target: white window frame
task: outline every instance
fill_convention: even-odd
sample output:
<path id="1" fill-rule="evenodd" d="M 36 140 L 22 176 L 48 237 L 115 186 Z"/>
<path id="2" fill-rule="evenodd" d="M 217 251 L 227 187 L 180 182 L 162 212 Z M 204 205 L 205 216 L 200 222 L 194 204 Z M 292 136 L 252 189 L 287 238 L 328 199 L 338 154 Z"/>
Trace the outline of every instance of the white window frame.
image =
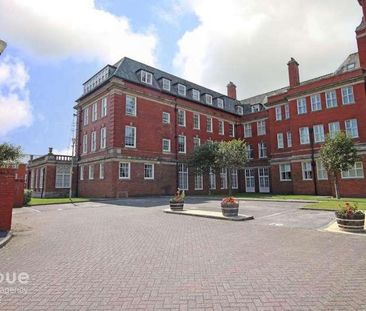
<path id="1" fill-rule="evenodd" d="M 201 145 L 201 139 L 198 137 L 193 137 L 193 143 L 194 149 L 195 149 Z"/>
<path id="2" fill-rule="evenodd" d="M 68 165 L 58 165 L 56 166 L 55 183 L 55 188 L 58 189 L 65 189 L 70 188 L 70 166 Z M 38 188 L 42 188 L 40 184 Z M 58 182 L 61 180 L 61 183 Z"/>
<path id="3" fill-rule="evenodd" d="M 89 135 L 85 134 L 83 136 L 83 154 L 86 154 L 88 151 L 88 136 Z"/>
<path id="4" fill-rule="evenodd" d="M 91 152 L 95 152 L 97 149 L 97 138 L 96 131 L 93 131 L 91 134 Z"/>
<path id="5" fill-rule="evenodd" d="M 220 189 L 228 189 L 227 170 L 227 168 L 221 168 L 220 173 Z"/>
<path id="6" fill-rule="evenodd" d="M 237 188 L 238 190 L 238 170 L 236 169 L 232 169 L 231 173 L 231 177 L 232 189 L 236 190 Z"/>
<path id="7" fill-rule="evenodd" d="M 258 136 L 262 136 L 266 135 L 266 124 L 265 120 L 259 120 L 261 121 L 257 121 L 257 134 Z"/>
<path id="8" fill-rule="evenodd" d="M 206 120 L 206 130 L 208 133 L 212 133 L 213 131 L 213 121 L 212 117 L 207 117 Z"/>
<path id="9" fill-rule="evenodd" d="M 268 157 L 267 151 L 267 147 L 265 142 L 260 142 L 259 144 L 258 142 L 258 147 L 259 159 L 264 159 Z"/>
<path id="10" fill-rule="evenodd" d="M 99 179 L 104 179 L 105 175 L 105 171 L 104 162 L 103 162 L 99 164 Z"/>
<path id="11" fill-rule="evenodd" d="M 284 164 L 280 164 L 279 167 L 280 181 L 285 181 L 283 182 L 292 181 L 292 172 L 291 163 L 282 163 Z M 289 178 L 285 178 L 283 177 L 288 177 L 286 174 L 290 174 L 289 177 Z"/>
<path id="12" fill-rule="evenodd" d="M 178 83 L 177 87 L 178 95 L 185 96 L 186 96 L 186 86 L 180 83 Z"/>
<path id="13" fill-rule="evenodd" d="M 141 82 L 151 85 L 152 85 L 153 78 L 153 74 L 147 71 L 143 70 L 141 70 Z"/>
<path id="14" fill-rule="evenodd" d="M 307 104 L 306 99 L 304 96 L 303 98 L 299 98 L 297 101 L 297 114 L 299 115 L 306 114 L 307 112 Z"/>
<path id="15" fill-rule="evenodd" d="M 125 126 L 124 144 L 124 146 L 127 148 L 136 148 L 137 129 L 135 128 L 137 127 L 131 126 Z M 132 129 L 133 135 L 133 145 L 127 144 L 126 145 L 126 140 L 130 138 L 131 137 L 127 136 L 127 129 Z"/>
<path id="16" fill-rule="evenodd" d="M 217 101 L 217 107 L 223 109 L 224 109 L 224 100 L 222 98 L 218 98 L 216 99 Z"/>
<path id="17" fill-rule="evenodd" d="M 178 153 L 182 154 L 186 154 L 187 149 L 186 146 L 186 136 L 182 135 L 178 135 Z M 185 150 L 180 150 L 183 149 L 179 147 L 183 146 Z M 182 146 L 182 142 L 183 142 L 183 144 Z M 184 141 L 180 141 L 182 140 Z"/>
<path id="18" fill-rule="evenodd" d="M 107 130 L 106 132 L 106 127 L 102 127 L 100 131 L 100 149 L 105 149 L 106 147 L 106 136 Z"/>
<path id="19" fill-rule="evenodd" d="M 196 172 L 194 178 L 194 189 L 197 190 L 203 190 L 203 173 L 201 172 Z"/>
<path id="20" fill-rule="evenodd" d="M 137 98 L 134 96 L 133 96 L 126 94 L 125 107 L 125 115 L 130 116 L 136 116 L 137 114 Z"/>
<path id="21" fill-rule="evenodd" d="M 170 113 L 166 112 L 162 112 L 162 123 L 165 124 L 170 124 Z"/>
<path id="22" fill-rule="evenodd" d="M 316 164 L 317 178 L 319 180 L 328 180 L 328 173 L 325 168 L 321 160 L 316 160 Z"/>
<path id="23" fill-rule="evenodd" d="M 200 101 L 200 91 L 195 89 L 192 89 L 192 99 L 198 101 Z"/>
<path id="24" fill-rule="evenodd" d="M 162 152 L 165 153 L 170 153 L 171 151 L 171 140 L 169 139 L 164 139 L 166 138 L 162 139 Z M 168 149 L 164 149 L 165 145 L 164 143 L 167 142 L 169 147 Z"/>
<path id="25" fill-rule="evenodd" d="M 162 78 L 162 86 L 163 90 L 168 91 L 172 90 L 171 89 L 171 80 L 164 78 Z"/>
<path id="26" fill-rule="evenodd" d="M 281 121 L 282 119 L 282 106 L 278 106 L 276 107 L 275 108 L 275 120 L 277 121 Z"/>
<path id="27" fill-rule="evenodd" d="M 144 163 L 144 180 L 154 180 L 154 164 L 150 163 Z M 151 168 L 151 176 L 148 176 L 147 178 L 146 174 L 147 170 L 146 171 L 147 166 L 150 166 Z"/>
<path id="28" fill-rule="evenodd" d="M 212 95 L 208 94 L 205 94 L 205 103 L 209 105 L 212 105 L 213 99 Z"/>
<path id="29" fill-rule="evenodd" d="M 177 114 L 177 120 L 178 126 L 183 127 L 187 126 L 186 125 L 186 111 L 182 109 L 178 109 Z"/>
<path id="30" fill-rule="evenodd" d="M 363 162 L 359 161 L 357 162 L 355 162 L 354 166 L 350 168 L 350 169 L 346 171 L 342 171 L 341 174 L 342 179 L 363 179 L 364 177 L 364 173 Z M 351 172 L 355 172 L 353 174 L 353 176 L 351 176 Z"/>
<path id="31" fill-rule="evenodd" d="M 219 120 L 219 135 L 224 135 L 225 133 L 225 124 L 223 120 Z"/>
<path id="32" fill-rule="evenodd" d="M 287 147 L 290 148 L 292 147 L 292 134 L 289 130 L 286 134 L 287 138 Z"/>
<path id="33" fill-rule="evenodd" d="M 314 141 L 316 143 L 320 143 L 325 141 L 325 135 L 324 128 L 323 124 L 313 125 Z"/>
<path id="34" fill-rule="evenodd" d="M 335 90 L 330 90 L 332 91 L 328 91 L 325 93 L 326 101 L 326 107 L 327 109 L 334 108 L 338 106 L 337 99 L 337 95 Z"/>
<path id="35" fill-rule="evenodd" d="M 93 122 L 97 121 L 98 117 L 97 118 L 98 112 L 98 103 L 96 102 L 92 104 L 92 122 Z"/>
<path id="36" fill-rule="evenodd" d="M 233 123 L 229 123 L 229 137 L 235 137 L 235 124 Z"/>
<path id="37" fill-rule="evenodd" d="M 254 150 L 251 144 L 247 144 L 247 149 L 246 147 L 247 155 L 247 159 L 249 160 L 254 159 L 254 155 L 253 157 Z"/>
<path id="38" fill-rule="evenodd" d="M 300 129 L 299 127 L 299 132 L 300 144 L 303 145 L 310 144 L 310 135 L 309 128 L 307 127 L 301 127 Z M 301 134 L 305 134 L 305 136 L 303 135 Z M 305 140 L 303 139 L 306 138 Z M 304 129 L 304 133 L 303 131 Z"/>
<path id="39" fill-rule="evenodd" d="M 321 111 L 322 109 L 321 97 L 320 94 L 315 94 L 310 97 L 311 105 L 311 110 L 312 112 Z"/>
<path id="40" fill-rule="evenodd" d="M 240 115 L 243 115 L 244 113 L 243 107 L 241 106 L 236 106 L 237 113 Z"/>
<path id="41" fill-rule="evenodd" d="M 359 137 L 358 124 L 357 119 L 348 119 L 350 120 L 345 120 L 345 127 L 346 135 L 351 138 L 357 138 Z"/>
<path id="42" fill-rule="evenodd" d="M 245 123 L 244 126 L 244 138 L 248 138 L 252 137 L 252 124 L 250 123 Z"/>
<path id="43" fill-rule="evenodd" d="M 209 189 L 212 190 L 216 189 L 216 175 L 212 168 L 210 168 L 209 175 Z"/>
<path id="44" fill-rule="evenodd" d="M 79 175 L 80 180 L 84 180 L 84 165 L 81 165 L 80 168 L 80 177 Z M 33 188 L 32 185 L 31 188 Z"/>
<path id="45" fill-rule="evenodd" d="M 328 125 L 329 134 L 331 138 L 333 138 L 340 132 L 341 132 L 340 126 L 340 122 L 338 121 L 334 121 L 336 122 L 330 122 Z"/>
<path id="46" fill-rule="evenodd" d="M 83 124 L 84 126 L 88 125 L 89 121 L 88 123 L 89 119 L 89 107 L 87 107 L 82 110 L 83 114 Z"/>
<path id="47" fill-rule="evenodd" d="M 88 179 L 90 180 L 94 180 L 94 164 L 90 164 L 89 166 L 88 164 Z"/>
<path id="48" fill-rule="evenodd" d="M 343 105 L 347 105 L 354 104 L 355 102 L 353 87 L 354 86 L 347 86 L 349 87 L 344 87 L 341 89 L 342 97 L 342 101 Z"/>
<path id="49" fill-rule="evenodd" d="M 303 181 L 309 181 L 313 180 L 313 173 L 312 168 L 311 161 L 303 161 L 302 163 L 301 161 L 302 175 Z M 309 171 L 309 167 L 310 165 L 310 169 Z M 310 176 L 309 174 L 310 171 Z"/>
<path id="50" fill-rule="evenodd" d="M 129 162 L 125 162 L 121 161 L 123 162 L 119 162 L 119 179 L 122 180 L 130 180 L 131 178 L 131 163 Z M 121 166 L 127 164 L 127 170 L 128 176 L 121 176 Z"/>
<path id="51" fill-rule="evenodd" d="M 194 113 L 193 116 L 193 129 L 199 130 L 200 128 L 200 114 L 198 113 Z"/>
<path id="52" fill-rule="evenodd" d="M 181 190 L 189 190 L 189 180 L 188 176 L 189 172 L 188 169 L 188 165 L 184 163 L 178 163 L 178 185 Z"/>
<path id="53" fill-rule="evenodd" d="M 291 119 L 290 118 L 290 108 L 289 104 L 285 104 L 284 106 L 285 114 L 285 120 Z"/>
<path id="54" fill-rule="evenodd" d="M 101 117 L 103 117 L 107 116 L 107 97 L 103 97 L 101 103 Z"/>
<path id="55" fill-rule="evenodd" d="M 277 133 L 277 148 L 280 149 L 284 149 L 284 137 L 283 133 Z"/>

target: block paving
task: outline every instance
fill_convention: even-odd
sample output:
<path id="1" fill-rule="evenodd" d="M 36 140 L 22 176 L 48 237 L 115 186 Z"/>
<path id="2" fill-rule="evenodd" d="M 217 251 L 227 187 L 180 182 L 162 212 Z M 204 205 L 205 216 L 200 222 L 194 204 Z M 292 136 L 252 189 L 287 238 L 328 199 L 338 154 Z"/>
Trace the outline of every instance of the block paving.
<path id="1" fill-rule="evenodd" d="M 259 219 L 245 222 L 231 222 L 212 219 L 188 217 L 163 213 L 164 206 L 149 200 L 150 208 L 136 207 L 132 204 L 92 203 L 52 206 L 18 210 L 14 217 L 14 239 L 0 250 L 0 273 L 25 272 L 29 274 L 29 283 L 25 285 L 17 283 L 8 286 L 4 281 L 0 283 L 0 310 L 240 310 L 366 310 L 366 237 L 336 234 L 317 230 L 282 226 L 271 226 Z M 14 293 L 3 293 L 7 286 L 24 290 Z M 262 202 L 264 210 L 271 203 Z"/>

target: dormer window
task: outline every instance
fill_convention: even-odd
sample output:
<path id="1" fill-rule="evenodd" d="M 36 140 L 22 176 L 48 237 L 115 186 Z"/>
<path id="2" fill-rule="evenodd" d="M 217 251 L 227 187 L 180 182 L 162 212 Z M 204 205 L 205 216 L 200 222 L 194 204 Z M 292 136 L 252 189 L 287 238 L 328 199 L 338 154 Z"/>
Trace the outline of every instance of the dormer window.
<path id="1" fill-rule="evenodd" d="M 169 79 L 163 78 L 162 81 L 162 86 L 163 90 L 170 91 L 171 89 L 171 81 Z"/>
<path id="2" fill-rule="evenodd" d="M 239 115 L 243 115 L 243 107 L 241 106 L 236 106 L 236 111 Z"/>
<path id="3" fill-rule="evenodd" d="M 182 84 L 178 84 L 178 94 L 182 96 L 186 96 L 186 86 Z"/>
<path id="4" fill-rule="evenodd" d="M 251 108 L 251 112 L 259 112 L 260 110 L 260 105 L 258 104 L 254 104 L 256 105 L 252 105 Z"/>
<path id="5" fill-rule="evenodd" d="M 143 70 L 141 72 L 141 82 L 145 82 L 144 83 L 152 85 L 152 74 L 149 72 L 147 72 Z"/>
<path id="6" fill-rule="evenodd" d="M 217 104 L 218 108 L 219 108 L 223 109 L 224 107 L 224 102 L 222 98 L 217 98 Z"/>
<path id="7" fill-rule="evenodd" d="M 209 94 L 205 94 L 205 100 L 206 104 L 211 105 L 212 105 L 212 96 Z"/>
<path id="8" fill-rule="evenodd" d="M 192 96 L 193 100 L 200 101 L 200 92 L 198 90 L 194 89 L 192 91 Z"/>
<path id="9" fill-rule="evenodd" d="M 351 63 L 349 64 L 348 64 L 346 68 L 347 70 L 351 70 L 355 69 L 355 63 Z"/>

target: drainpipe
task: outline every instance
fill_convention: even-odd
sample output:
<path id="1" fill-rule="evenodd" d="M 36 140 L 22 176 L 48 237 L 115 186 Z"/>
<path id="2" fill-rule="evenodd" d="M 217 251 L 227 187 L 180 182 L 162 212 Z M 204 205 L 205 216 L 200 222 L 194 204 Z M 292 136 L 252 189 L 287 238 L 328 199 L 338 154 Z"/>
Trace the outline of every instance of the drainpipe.
<path id="1" fill-rule="evenodd" d="M 178 112 L 177 103 L 177 99 L 175 96 L 174 101 L 175 102 L 174 109 L 175 114 L 174 118 L 175 136 L 175 142 L 174 140 L 175 146 L 175 150 L 176 168 L 176 187 L 174 188 L 178 189 L 179 185 L 179 181 L 178 164 L 178 137 L 177 120 Z"/>
<path id="2" fill-rule="evenodd" d="M 312 127 L 310 128 L 309 129 L 310 138 L 311 154 L 311 161 L 312 173 L 314 188 L 315 195 L 318 195 L 317 181 L 316 166 L 315 156 L 314 145 L 314 131 Z"/>

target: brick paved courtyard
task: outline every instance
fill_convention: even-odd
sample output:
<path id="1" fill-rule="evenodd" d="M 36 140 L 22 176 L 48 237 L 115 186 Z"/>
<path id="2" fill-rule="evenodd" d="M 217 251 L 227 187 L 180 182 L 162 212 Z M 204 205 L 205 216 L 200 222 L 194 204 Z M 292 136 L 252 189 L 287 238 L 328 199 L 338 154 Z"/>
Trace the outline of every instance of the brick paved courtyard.
<path id="1" fill-rule="evenodd" d="M 162 212 L 166 199 L 133 199 L 114 202 L 84 203 L 76 205 L 54 205 L 16 210 L 14 216 L 16 236 L 0 251 L 0 273 L 13 272 L 25 272 L 29 274 L 29 284 L 17 284 L 10 286 L 27 292 L 3 293 L 8 285 L 0 282 L 0 310 L 173 310 L 366 310 L 366 237 L 327 233 L 317 230 L 327 224 L 332 218 L 332 213 L 297 210 L 302 204 L 258 202 L 246 202 L 240 212 L 253 214 L 257 219 L 246 222 L 233 222 L 166 214 Z M 201 200 L 199 205 L 214 209 L 217 202 L 206 202 Z"/>

